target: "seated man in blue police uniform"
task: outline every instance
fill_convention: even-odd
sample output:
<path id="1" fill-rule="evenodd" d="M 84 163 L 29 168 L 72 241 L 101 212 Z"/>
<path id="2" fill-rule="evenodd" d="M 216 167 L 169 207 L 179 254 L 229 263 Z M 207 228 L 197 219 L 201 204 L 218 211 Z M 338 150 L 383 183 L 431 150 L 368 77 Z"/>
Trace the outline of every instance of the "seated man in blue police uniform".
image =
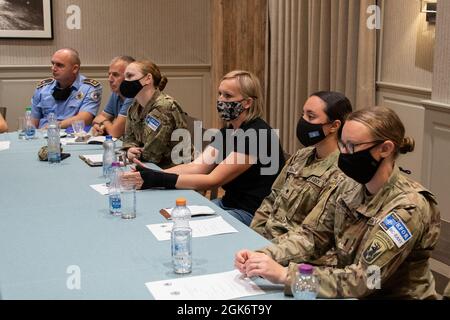
<path id="1" fill-rule="evenodd" d="M 95 135 L 110 135 L 116 138 L 120 138 L 124 133 L 128 110 L 133 100 L 122 96 L 119 89 L 121 84 L 125 78 L 125 70 L 128 64 L 135 61 L 132 57 L 126 56 L 118 56 L 112 60 L 109 67 L 108 78 L 109 83 L 112 93 L 108 102 L 104 109 L 93 121 L 92 133 Z"/>
<path id="2" fill-rule="evenodd" d="M 101 102 L 102 88 L 101 84 L 97 80 L 89 79 L 79 73 L 81 62 L 77 51 L 70 48 L 64 48 L 55 52 L 51 59 L 52 67 L 51 67 L 53 78 L 42 80 L 37 87 L 32 98 L 32 112 L 33 124 L 38 128 L 45 128 L 47 125 L 47 117 L 50 112 L 55 114 L 61 128 L 67 128 L 76 120 L 84 120 L 86 125 L 90 125 L 97 113 Z"/>

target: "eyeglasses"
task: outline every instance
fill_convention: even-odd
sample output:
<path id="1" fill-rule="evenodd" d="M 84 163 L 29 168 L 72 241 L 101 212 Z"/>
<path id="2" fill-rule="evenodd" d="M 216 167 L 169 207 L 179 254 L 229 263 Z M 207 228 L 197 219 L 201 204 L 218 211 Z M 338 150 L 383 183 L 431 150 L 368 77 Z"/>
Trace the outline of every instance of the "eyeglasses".
<path id="1" fill-rule="evenodd" d="M 340 140 L 339 139 L 338 144 L 339 148 L 342 153 L 354 154 L 355 147 L 366 144 L 375 143 L 371 148 L 372 148 L 386 141 L 384 140 L 376 140 L 367 142 L 357 143 L 352 143 L 350 142 L 344 143 Z"/>

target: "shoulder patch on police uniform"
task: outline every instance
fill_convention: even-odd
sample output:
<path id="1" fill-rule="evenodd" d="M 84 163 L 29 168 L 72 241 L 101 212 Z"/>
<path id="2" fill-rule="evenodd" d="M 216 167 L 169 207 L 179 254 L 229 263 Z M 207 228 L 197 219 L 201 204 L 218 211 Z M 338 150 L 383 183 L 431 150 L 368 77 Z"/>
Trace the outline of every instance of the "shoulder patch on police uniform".
<path id="1" fill-rule="evenodd" d="M 90 93 L 90 98 L 94 101 L 96 102 L 99 101 L 99 100 L 101 96 L 100 91 L 98 90 L 96 91 L 94 91 Z"/>
<path id="2" fill-rule="evenodd" d="M 160 127 L 161 123 L 161 122 L 152 116 L 148 116 L 145 120 L 146 123 L 148 127 L 149 127 L 154 131 L 155 131 Z"/>
<path id="3" fill-rule="evenodd" d="M 321 179 L 317 177 L 313 176 L 312 176 L 308 178 L 307 181 L 312 183 L 321 188 L 324 186 L 325 182 Z"/>
<path id="4" fill-rule="evenodd" d="M 82 100 L 84 96 L 84 94 L 80 91 L 79 91 L 76 96 L 77 101 L 78 100 Z"/>
<path id="5" fill-rule="evenodd" d="M 87 78 L 83 80 L 83 83 L 91 85 L 94 87 L 98 87 L 100 84 L 101 83 L 96 80 Z"/>
<path id="6" fill-rule="evenodd" d="M 404 222 L 393 212 L 385 217 L 379 224 L 383 231 L 387 233 L 387 235 L 391 238 L 398 248 L 402 247 L 403 245 L 411 239 L 412 235 Z"/>
<path id="7" fill-rule="evenodd" d="M 39 82 L 36 88 L 38 89 L 50 84 L 55 80 L 52 78 L 47 78 L 49 79 L 45 79 Z"/>

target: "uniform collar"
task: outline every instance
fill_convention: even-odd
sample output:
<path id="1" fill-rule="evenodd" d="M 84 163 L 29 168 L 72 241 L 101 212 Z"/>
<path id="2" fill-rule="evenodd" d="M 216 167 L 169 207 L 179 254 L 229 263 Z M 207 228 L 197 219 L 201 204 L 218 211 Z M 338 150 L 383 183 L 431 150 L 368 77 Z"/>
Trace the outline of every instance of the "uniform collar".
<path id="1" fill-rule="evenodd" d="M 336 166 L 338 161 L 339 154 L 339 150 L 336 150 L 325 158 L 320 160 L 316 159 L 316 149 L 312 148 L 308 153 L 307 157 L 305 157 L 305 163 L 302 170 L 301 175 L 302 177 L 306 177 L 315 176 L 320 177 L 326 173 L 332 166 Z M 308 166 L 305 164 L 309 162 L 312 163 Z"/>
<path id="2" fill-rule="evenodd" d="M 355 203 L 360 203 L 356 210 L 360 214 L 366 217 L 370 218 L 377 214 L 385 203 L 387 198 L 390 197 L 395 196 L 395 192 L 392 192 L 396 189 L 395 187 L 400 177 L 400 172 L 397 166 L 395 165 L 392 173 L 388 180 L 384 185 L 375 195 L 371 196 L 367 196 L 366 189 L 365 185 L 359 184 L 357 188 L 352 189 L 351 192 L 344 194 L 341 198 L 349 209 L 353 207 Z"/>
<path id="3" fill-rule="evenodd" d="M 82 74 L 78 74 L 75 80 L 71 85 L 72 90 L 77 91 L 78 91 L 81 86 L 82 82 L 84 79 L 85 78 L 80 75 Z M 60 88 L 59 86 L 59 82 L 55 80 L 55 87 Z"/>
<path id="4" fill-rule="evenodd" d="M 149 112 L 156 107 L 155 104 L 158 98 L 160 97 L 161 93 L 159 89 L 156 89 L 152 97 L 144 107 L 142 110 L 142 113 L 140 113 L 140 117 L 142 120 L 146 118 Z"/>

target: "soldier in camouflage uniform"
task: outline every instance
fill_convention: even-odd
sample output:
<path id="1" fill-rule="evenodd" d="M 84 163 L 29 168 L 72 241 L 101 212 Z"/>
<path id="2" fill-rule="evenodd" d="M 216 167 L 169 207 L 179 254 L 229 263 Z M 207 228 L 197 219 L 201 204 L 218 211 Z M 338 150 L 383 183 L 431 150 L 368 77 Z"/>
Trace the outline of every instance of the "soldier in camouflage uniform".
<path id="1" fill-rule="evenodd" d="M 352 110 L 351 103 L 343 94 L 336 92 L 318 92 L 311 95 L 303 107 L 303 115 L 297 126 L 297 138 L 306 148 L 300 149 L 287 163 L 273 185 L 271 193 L 263 202 L 256 212 L 250 227 L 270 240 L 299 227 L 306 216 L 312 209 L 327 190 L 344 178 L 343 173 L 337 168 L 337 160 L 339 155 L 338 146 L 338 137 L 346 117 Z"/>
<path id="2" fill-rule="evenodd" d="M 390 109 L 380 107 L 352 113 L 346 123 L 343 131 L 339 166 L 350 178 L 341 183 L 323 197 L 306 219 L 300 229 L 280 237 L 276 243 L 255 253 L 247 250 L 237 252 L 235 266 L 249 276 L 260 275 L 271 281 L 285 284 L 286 293 L 290 293 L 290 288 L 298 263 L 308 262 L 320 256 L 331 247 L 337 247 L 338 267 L 316 267 L 314 272 L 320 281 L 319 297 L 331 298 L 344 297 L 372 297 L 418 299 L 436 299 L 434 283 L 428 260 L 438 240 L 440 229 L 440 217 L 435 197 L 419 184 L 404 177 L 394 163 L 397 154 L 413 151 L 414 140 L 404 137 L 404 128 L 398 116 Z M 367 149 L 361 147 L 366 144 L 372 144 Z M 289 265 L 287 269 L 282 266 Z"/>
<path id="3" fill-rule="evenodd" d="M 161 75 L 158 67 L 153 63 L 149 61 L 138 61 L 129 64 L 125 72 L 125 79 L 120 86 L 120 90 L 123 96 L 135 99 L 128 112 L 123 147 L 127 152 L 128 157 L 131 161 L 135 158 L 147 162 L 152 162 L 164 168 L 173 166 L 171 155 L 172 148 L 179 142 L 171 140 L 172 132 L 177 129 L 187 129 L 186 115 L 178 103 L 171 97 L 161 92 L 164 88 L 167 82 L 167 78 Z"/>
<path id="4" fill-rule="evenodd" d="M 444 295 L 443 293 L 444 299 L 450 300 L 450 282 L 449 282 L 445 290 L 444 291 Z"/>

